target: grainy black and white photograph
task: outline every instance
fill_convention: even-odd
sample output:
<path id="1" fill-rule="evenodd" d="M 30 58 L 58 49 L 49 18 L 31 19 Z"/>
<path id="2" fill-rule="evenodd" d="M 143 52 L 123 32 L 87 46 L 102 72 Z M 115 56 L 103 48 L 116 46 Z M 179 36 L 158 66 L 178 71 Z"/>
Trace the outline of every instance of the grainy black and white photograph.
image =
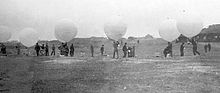
<path id="1" fill-rule="evenodd" d="M 220 0 L 0 0 L 0 93 L 220 93 Z"/>

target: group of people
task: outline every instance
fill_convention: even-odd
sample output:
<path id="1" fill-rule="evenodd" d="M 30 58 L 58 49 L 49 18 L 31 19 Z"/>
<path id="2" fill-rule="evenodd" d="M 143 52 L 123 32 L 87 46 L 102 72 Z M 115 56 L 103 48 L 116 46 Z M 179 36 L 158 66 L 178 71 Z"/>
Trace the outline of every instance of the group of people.
<path id="1" fill-rule="evenodd" d="M 172 58 L 172 43 L 168 42 L 168 46 L 165 48 L 163 52 L 165 57 L 167 57 L 168 53 Z M 192 39 L 188 41 L 192 42 L 191 43 L 193 47 L 192 46 L 193 51 L 193 55 L 200 55 L 200 52 L 198 52 L 197 47 L 197 43 L 195 39 Z M 180 46 L 180 56 L 184 56 L 185 43 L 183 42 Z M 208 44 L 204 46 L 205 50 L 206 53 L 208 49 L 210 52 L 211 50 L 211 45 L 209 42 Z"/>
<path id="2" fill-rule="evenodd" d="M 60 55 L 68 56 L 69 53 L 71 55 L 69 56 L 74 56 L 74 48 L 73 43 L 70 47 L 70 49 L 67 44 L 68 43 L 62 43 L 58 48 L 60 51 Z M 36 42 L 35 49 L 37 56 L 49 56 L 49 48 L 48 43 L 45 44 L 47 45 L 41 44 L 43 45 L 40 45 L 37 43 Z M 56 48 L 54 43 L 51 48 L 51 54 L 50 55 L 53 56 L 51 55 L 55 56 L 55 52 Z"/>
<path id="3" fill-rule="evenodd" d="M 127 53 L 128 55 L 128 57 L 135 57 L 135 47 L 134 45 L 132 49 L 132 47 L 127 47 L 127 43 L 125 43 L 122 49 L 124 54 L 123 58 L 124 56 L 124 58 L 127 57 Z"/>
<path id="4" fill-rule="evenodd" d="M 68 47 L 67 43 L 62 43 L 58 48 L 60 51 L 60 55 L 62 55 L 66 56 L 70 55 L 71 57 L 74 56 L 74 49 L 75 51 L 73 44 L 70 45 L 72 46 Z M 54 48 L 54 50 L 55 50 L 55 49 Z M 55 51 L 54 52 L 55 54 Z"/>
<path id="5" fill-rule="evenodd" d="M 42 44 L 43 45 L 40 45 L 37 43 L 36 42 L 35 49 L 37 56 L 49 56 L 49 47 L 47 42 L 46 45 Z"/>

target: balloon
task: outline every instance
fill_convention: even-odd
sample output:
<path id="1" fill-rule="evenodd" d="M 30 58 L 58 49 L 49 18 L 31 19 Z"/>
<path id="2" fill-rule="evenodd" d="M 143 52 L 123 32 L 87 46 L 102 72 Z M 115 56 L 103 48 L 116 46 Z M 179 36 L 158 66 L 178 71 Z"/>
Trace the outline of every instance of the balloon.
<path id="1" fill-rule="evenodd" d="M 127 29 L 127 26 L 125 24 L 121 23 L 106 23 L 104 27 L 104 30 L 106 35 L 109 39 L 113 39 L 113 40 L 117 41 L 122 38 L 125 34 Z"/>
<path id="2" fill-rule="evenodd" d="M 176 20 L 170 19 L 163 21 L 160 26 L 159 31 L 159 35 L 165 40 L 170 42 L 176 39 L 180 36 L 180 34 L 177 29 L 176 24 Z"/>
<path id="3" fill-rule="evenodd" d="M 67 42 L 73 39 L 77 34 L 77 28 L 74 24 L 73 21 L 66 19 L 62 19 L 64 20 L 61 20 L 56 24 L 55 29 L 55 37 L 59 40 L 65 42 Z"/>
<path id="4" fill-rule="evenodd" d="M 4 42 L 10 39 L 12 35 L 12 33 L 11 33 L 9 28 L 6 26 L 0 26 L 0 42 Z"/>
<path id="5" fill-rule="evenodd" d="M 20 32 L 20 34 L 19 39 L 22 44 L 28 47 L 35 45 L 38 41 L 39 40 L 39 36 L 37 32 L 37 31 L 32 28 L 26 28 L 24 29 Z"/>
<path id="6" fill-rule="evenodd" d="M 180 17 L 177 22 L 177 27 L 180 33 L 187 37 L 191 37 L 195 36 L 200 33 L 203 27 L 203 23 L 200 16 L 198 14 L 189 12 L 184 12 Z"/>

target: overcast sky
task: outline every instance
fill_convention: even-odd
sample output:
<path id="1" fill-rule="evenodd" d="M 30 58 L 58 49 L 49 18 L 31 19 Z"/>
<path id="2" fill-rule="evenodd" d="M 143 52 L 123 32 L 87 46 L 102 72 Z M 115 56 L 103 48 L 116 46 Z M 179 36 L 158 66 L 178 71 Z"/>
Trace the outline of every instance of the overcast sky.
<path id="1" fill-rule="evenodd" d="M 37 30 L 41 34 L 40 39 L 49 40 L 55 39 L 54 34 L 54 26 L 57 21 L 64 18 L 68 18 L 74 21 L 78 28 L 78 33 L 77 37 L 103 36 L 105 36 L 103 29 L 103 24 L 113 16 L 119 16 L 127 24 L 128 28 L 127 32 L 125 37 L 132 36 L 145 36 L 146 34 L 150 34 L 156 37 L 159 37 L 158 31 L 158 27 L 160 23 L 164 20 L 168 18 L 177 18 L 178 16 L 183 10 L 188 11 L 195 11 L 200 14 L 203 20 L 205 26 L 212 24 L 220 23 L 220 0 L 0 0 L 0 25 L 4 25 L 8 26 L 13 29 L 13 35 L 12 39 L 17 39 L 19 31 L 26 27 L 31 27 Z"/>

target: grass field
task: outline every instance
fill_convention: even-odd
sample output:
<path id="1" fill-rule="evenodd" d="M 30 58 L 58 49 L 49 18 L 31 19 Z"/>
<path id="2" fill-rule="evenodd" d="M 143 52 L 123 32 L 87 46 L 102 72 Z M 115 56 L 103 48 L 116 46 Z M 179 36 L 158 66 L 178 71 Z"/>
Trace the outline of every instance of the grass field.
<path id="1" fill-rule="evenodd" d="M 191 46 L 187 45 L 186 53 L 186 57 L 179 57 L 179 44 L 174 45 L 174 58 L 166 58 L 162 57 L 161 52 L 167 43 L 160 41 L 157 42 L 153 41 L 144 42 L 136 46 L 137 47 L 136 52 L 137 58 L 128 58 L 112 59 L 111 56 L 107 56 L 103 57 L 99 56 L 99 52 L 96 53 L 96 57 L 93 58 L 89 57 L 88 50 L 87 52 L 88 56 L 82 57 L 27 57 L 23 56 L 19 57 L 14 56 L 12 57 L 1 57 L 0 64 L 0 72 L 6 74 L 0 76 L 4 78 L 0 82 L 0 92 L 3 93 L 220 93 L 220 55 L 219 48 L 213 48 L 212 52 L 205 54 L 203 51 L 203 46 L 198 47 L 202 55 L 200 56 L 192 56 L 191 50 Z M 107 52 L 107 54 L 111 55 L 110 48 Z M 154 56 L 156 55 L 161 55 L 158 57 Z"/>

